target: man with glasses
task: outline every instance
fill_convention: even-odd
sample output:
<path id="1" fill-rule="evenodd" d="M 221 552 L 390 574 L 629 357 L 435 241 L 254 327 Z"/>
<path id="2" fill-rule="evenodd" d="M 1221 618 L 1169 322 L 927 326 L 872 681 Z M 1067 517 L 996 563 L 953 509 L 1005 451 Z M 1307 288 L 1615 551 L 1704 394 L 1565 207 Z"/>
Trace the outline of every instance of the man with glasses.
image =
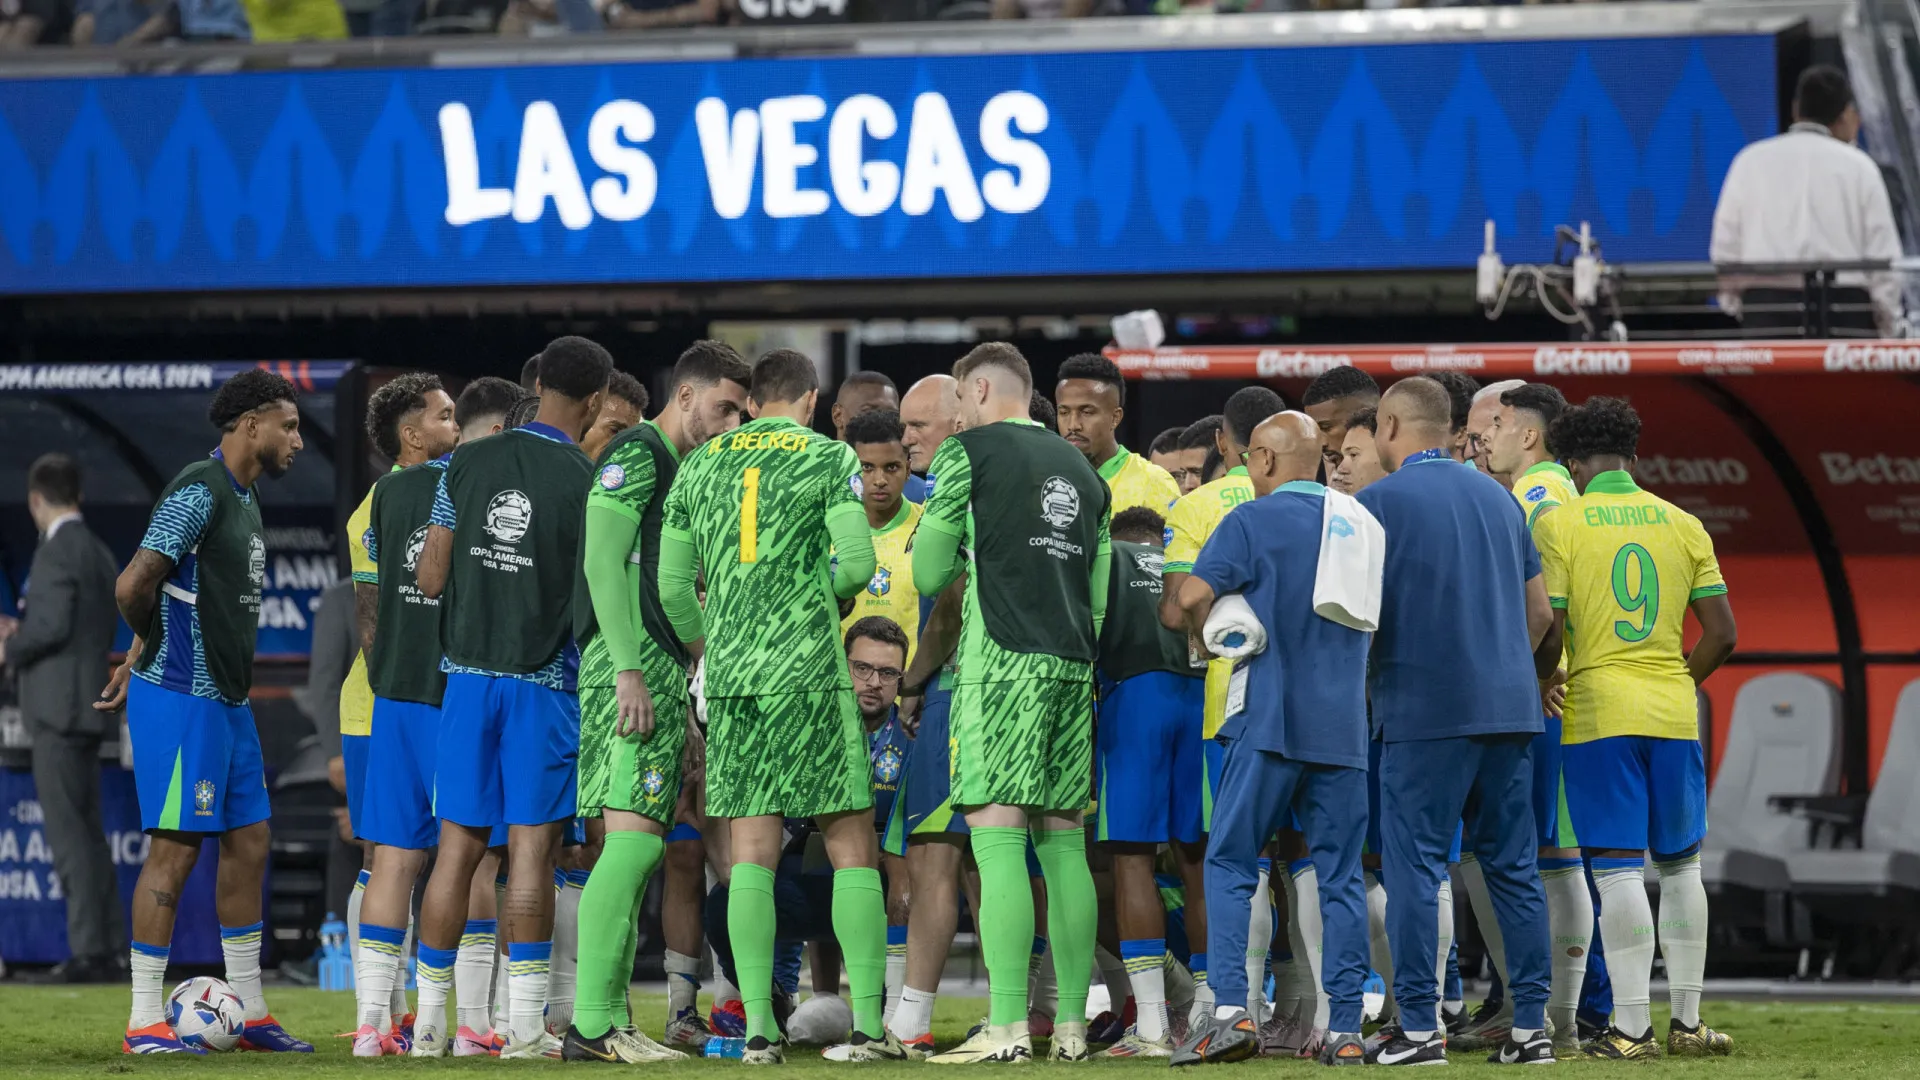
<path id="1" fill-rule="evenodd" d="M 892 824 L 892 812 L 913 740 L 899 720 L 896 705 L 908 654 L 908 638 L 902 626 L 883 616 L 863 616 L 846 630 L 845 644 L 859 709 L 868 738 L 876 829 L 884 835 Z M 887 901 L 886 1011 L 890 1016 L 899 1001 L 905 977 L 909 879 L 905 858 L 883 850 L 881 858 Z"/>
<path id="2" fill-rule="evenodd" d="M 1501 396 L 1506 392 L 1527 384 L 1521 379 L 1507 379 L 1487 385 L 1475 393 L 1472 399 L 1466 424 L 1467 442 L 1467 462 L 1483 472 L 1493 476 L 1505 485 L 1510 485 L 1511 478 L 1495 473 L 1488 460 L 1488 452 L 1491 441 L 1498 430 L 1502 411 Z"/>

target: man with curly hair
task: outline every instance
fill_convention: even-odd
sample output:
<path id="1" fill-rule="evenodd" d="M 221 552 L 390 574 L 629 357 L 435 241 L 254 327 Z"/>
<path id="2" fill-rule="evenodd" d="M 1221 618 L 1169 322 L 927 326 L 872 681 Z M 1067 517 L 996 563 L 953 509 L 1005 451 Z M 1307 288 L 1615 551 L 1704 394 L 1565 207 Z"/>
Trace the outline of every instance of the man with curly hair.
<path id="1" fill-rule="evenodd" d="M 269 841 L 269 804 L 259 739 L 248 701 L 267 556 L 256 481 L 285 474 L 302 445 L 295 390 L 285 378 L 258 367 L 229 378 L 215 393 L 207 415 L 222 435 L 212 454 L 183 468 L 164 490 L 134 557 L 117 579 L 115 595 L 121 614 L 137 632 L 123 664 L 116 669 L 95 708 L 113 712 L 126 705 L 142 825 L 152 842 L 134 894 L 131 957 L 133 1003 L 122 1050 L 127 1053 L 203 1053 L 179 1040 L 166 1021 L 164 980 L 179 897 L 208 834 L 220 837 L 220 886 L 216 900 L 227 979 L 246 1008 L 242 1050 L 313 1052 L 312 1046 L 287 1034 L 266 1009 L 261 982 L 261 901 Z"/>
<path id="2" fill-rule="evenodd" d="M 1665 1051 L 1671 1055 L 1727 1054 L 1732 1040 L 1702 1024 L 1699 1013 L 1708 937 L 1708 903 L 1700 873 L 1699 847 L 1706 831 L 1706 767 L 1697 733 L 1696 690 L 1734 650 L 1738 632 L 1709 534 L 1695 516 L 1639 487 L 1632 478 L 1641 420 L 1624 399 L 1599 397 L 1559 414 L 1545 436 L 1563 460 L 1580 495 L 1534 524 L 1553 619 L 1534 656 L 1541 675 L 1552 673 L 1566 647 L 1567 706 L 1562 729 L 1566 815 L 1591 863 L 1600 898 L 1599 923 L 1615 994 L 1612 1027 L 1586 1047 L 1590 1057 L 1641 1059 L 1660 1052 L 1651 1027 L 1649 979 L 1656 940 L 1666 962 L 1672 1009 Z M 1651 850 L 1662 888 L 1657 924 L 1644 887 L 1644 856 Z M 1691 609 L 1702 632 L 1691 652 L 1683 648 L 1684 620 Z"/>

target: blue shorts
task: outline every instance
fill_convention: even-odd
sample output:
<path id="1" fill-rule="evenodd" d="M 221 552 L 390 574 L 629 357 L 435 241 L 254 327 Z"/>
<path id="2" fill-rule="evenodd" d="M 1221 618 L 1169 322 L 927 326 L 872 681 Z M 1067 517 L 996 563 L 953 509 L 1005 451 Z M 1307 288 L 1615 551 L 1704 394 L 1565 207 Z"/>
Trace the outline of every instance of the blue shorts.
<path id="1" fill-rule="evenodd" d="M 1566 806 L 1583 847 L 1590 851 L 1607 850 L 1648 851 L 1658 856 L 1679 854 L 1700 843 L 1706 834 L 1706 774 L 1703 751 L 1697 739 L 1619 736 L 1564 746 Z"/>
<path id="2" fill-rule="evenodd" d="M 891 817 L 884 835 L 883 846 L 890 854 L 904 856 L 910 838 L 940 834 L 968 834 L 969 830 L 963 815 L 955 811 L 951 801 L 949 722 L 952 697 L 950 688 L 928 691 L 921 712 L 919 730 L 905 761 Z"/>
<path id="3" fill-rule="evenodd" d="M 702 839 L 702 835 L 696 827 L 684 822 L 675 824 L 665 837 L 663 843 L 671 843 L 685 841 L 698 841 Z"/>
<path id="4" fill-rule="evenodd" d="M 1109 687 L 1099 705 L 1094 762 L 1098 803 L 1095 840 L 1143 843 L 1196 842 L 1202 838 L 1201 785 L 1194 782 L 1203 765 L 1200 734 L 1204 684 L 1201 679 L 1164 672 L 1148 672 Z"/>
<path id="5" fill-rule="evenodd" d="M 217 834 L 267 820 L 271 815 L 260 744 L 251 708 L 180 693 L 135 676 L 128 679 L 127 722 L 132 747 L 137 795 L 143 829 Z"/>
<path id="6" fill-rule="evenodd" d="M 571 819 L 578 803 L 576 769 L 580 725 L 578 696 L 513 677 L 451 672 L 444 692 L 437 750 L 438 777 L 450 782 L 435 785 L 434 812 L 439 818 L 469 827 L 546 824 Z"/>
<path id="7" fill-rule="evenodd" d="M 1380 766 L 1383 742 L 1376 739 L 1369 742 L 1369 765 L 1367 779 L 1369 814 L 1364 853 L 1378 855 L 1384 852 L 1381 834 L 1382 804 L 1380 781 Z M 1448 857 L 1448 863 L 1457 863 L 1461 860 L 1464 832 L 1464 824 L 1457 826 Z"/>
<path id="8" fill-rule="evenodd" d="M 1566 812 L 1563 771 L 1562 720 L 1548 715 L 1544 720 L 1544 731 L 1534 738 L 1532 757 L 1534 769 L 1533 806 L 1540 847 L 1551 848 L 1576 848 L 1580 846 L 1576 830 Z"/>
<path id="9" fill-rule="evenodd" d="M 371 740 L 371 735 L 352 735 L 342 734 L 341 743 L 349 823 L 356 839 L 365 839 L 364 828 L 365 776 Z"/>
<path id="10" fill-rule="evenodd" d="M 371 755 L 365 766 L 364 818 L 357 819 L 356 832 L 359 837 L 381 845 L 422 851 L 438 843 L 439 827 L 434 815 L 435 765 L 442 713 L 438 706 L 374 697 Z"/>

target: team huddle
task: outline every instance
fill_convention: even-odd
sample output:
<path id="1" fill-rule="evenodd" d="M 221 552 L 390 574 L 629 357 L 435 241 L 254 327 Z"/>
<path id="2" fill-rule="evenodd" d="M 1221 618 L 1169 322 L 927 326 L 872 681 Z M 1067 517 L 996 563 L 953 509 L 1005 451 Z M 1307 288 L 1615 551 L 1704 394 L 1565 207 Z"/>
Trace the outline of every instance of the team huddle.
<path id="1" fill-rule="evenodd" d="M 1316 378 L 1297 413 L 1264 386 L 1234 392 L 1220 415 L 1162 433 L 1145 456 L 1117 444 L 1127 385 L 1109 359 L 1074 356 L 1047 399 L 1012 345 L 984 344 L 901 396 L 884 376 L 858 372 L 839 387 L 830 439 L 811 428 L 821 392 L 812 359 L 781 348 L 750 365 L 723 343 L 698 341 L 676 363 L 659 410 L 598 344 L 567 336 L 530 362 L 533 391 L 483 377 L 454 398 L 426 373 L 392 378 L 367 403 L 371 442 L 392 464 L 348 522 L 361 653 L 340 698 L 349 820 L 370 855 L 352 900 L 359 1056 L 487 1056 L 643 1063 L 701 1053 L 777 1065 L 792 1042 L 824 1029 L 829 1061 L 975 1064 L 1033 1059 L 1156 1058 L 1180 1067 L 1277 1053 L 1339 1065 L 1444 1064 L 1449 1050 L 1486 1049 L 1497 1063 L 1729 1053 L 1732 1041 L 1700 1021 L 1708 910 L 1699 870 L 1706 783 L 1694 691 L 1734 649 L 1735 625 L 1709 537 L 1696 519 L 1633 483 L 1639 418 L 1618 398 L 1571 405 L 1550 385 L 1414 376 L 1386 389 L 1350 366 Z M 221 446 L 170 484 L 115 595 L 137 638 L 99 707 L 127 706 L 143 825 L 154 839 L 135 898 L 127 1053 L 198 1052 L 168 1025 L 163 985 L 176 898 L 208 833 L 221 837 L 218 918 L 246 1049 L 311 1052 L 268 1013 L 258 971 L 268 795 L 247 697 L 265 557 L 255 481 L 284 473 L 301 445 L 293 386 L 262 369 L 223 384 L 209 409 Z M 989 983 L 988 1016 L 956 1047 L 935 1046 L 932 1011 L 963 903 L 971 908 Z M 628 1006 L 643 898 L 659 873 L 669 1003 L 658 1041 Z M 1455 965 L 1452 880 L 1466 887 L 1497 978 L 1487 1002 L 1469 1014 Z M 1672 987 L 1668 1037 L 1655 1038 L 1648 991 L 1657 947 Z M 1386 987 L 1377 1029 L 1363 1034 L 1363 985 L 1376 972 Z M 838 992 L 845 969 L 845 1011 L 822 1026 L 806 1011 Z M 810 960 L 816 997 L 795 1010 L 801 964 Z M 1661 884 L 1657 923 L 1644 884 L 1649 851 Z M 1114 1007 L 1087 1019 L 1096 970 Z M 710 948 L 713 1009 L 695 1004 Z"/>

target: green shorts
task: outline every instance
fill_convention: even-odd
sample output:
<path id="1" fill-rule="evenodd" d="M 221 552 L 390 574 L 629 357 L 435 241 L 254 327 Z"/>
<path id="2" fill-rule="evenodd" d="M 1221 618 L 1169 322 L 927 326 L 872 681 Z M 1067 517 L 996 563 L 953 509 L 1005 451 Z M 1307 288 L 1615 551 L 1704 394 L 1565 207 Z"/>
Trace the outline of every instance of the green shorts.
<path id="1" fill-rule="evenodd" d="M 1090 677 L 1069 680 L 1038 678 L 1034 679 L 959 684 L 954 690 L 950 727 L 952 805 L 965 811 L 992 804 L 1019 806 L 1038 811 L 1077 812 L 1085 810 L 1090 798 L 1093 742 L 1093 684 Z"/>
<path id="2" fill-rule="evenodd" d="M 730 818 L 770 815 L 805 818 L 873 807 L 865 733 L 851 687 L 836 690 L 746 697 L 717 697 L 707 699 L 708 736 L 707 815 Z"/>
<path id="3" fill-rule="evenodd" d="M 649 680 L 648 684 L 654 704 L 655 730 L 649 738 L 616 736 L 617 708 L 614 686 L 580 686 L 581 733 L 578 763 L 578 816 L 599 817 L 604 809 L 628 811 L 672 827 L 682 778 L 682 764 L 689 699 L 682 679 Z"/>

